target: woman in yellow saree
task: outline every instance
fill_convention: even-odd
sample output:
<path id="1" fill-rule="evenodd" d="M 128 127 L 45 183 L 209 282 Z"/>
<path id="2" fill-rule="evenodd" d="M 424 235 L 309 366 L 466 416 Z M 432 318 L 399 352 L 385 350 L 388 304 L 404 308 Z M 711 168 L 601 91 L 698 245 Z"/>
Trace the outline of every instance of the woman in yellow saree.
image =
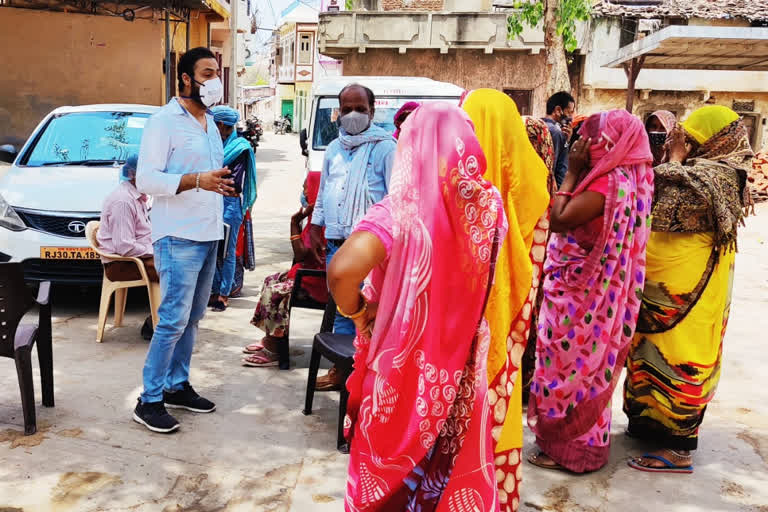
<path id="1" fill-rule="evenodd" d="M 627 361 L 624 410 L 629 419 L 628 435 L 650 441 L 660 449 L 628 461 L 632 468 L 647 472 L 689 473 L 693 471 L 691 452 L 697 448 L 699 431 L 708 403 L 712 400 L 720 377 L 722 342 L 729 316 L 738 230 L 751 205 L 746 177 L 753 157 L 745 126 L 735 112 L 723 106 L 708 106 L 694 112 L 683 125 L 672 130 L 668 162 L 655 168 L 655 195 L 652 230 L 647 249 L 646 281 L 637 328 Z"/>
<path id="2" fill-rule="evenodd" d="M 522 433 L 522 391 L 520 366 L 530 327 L 532 306 L 537 294 L 545 250 L 549 196 L 547 182 L 549 171 L 530 143 L 525 125 L 513 100 L 498 90 L 481 89 L 468 93 L 462 105 L 475 125 L 476 133 L 487 159 L 487 170 L 484 177 L 499 189 L 509 224 L 509 230 L 498 257 L 495 279 L 486 310 L 486 318 L 491 328 L 491 342 L 487 366 L 490 402 L 494 413 L 492 434 L 495 442 L 496 472 L 502 512 L 518 510 L 520 496 Z"/>

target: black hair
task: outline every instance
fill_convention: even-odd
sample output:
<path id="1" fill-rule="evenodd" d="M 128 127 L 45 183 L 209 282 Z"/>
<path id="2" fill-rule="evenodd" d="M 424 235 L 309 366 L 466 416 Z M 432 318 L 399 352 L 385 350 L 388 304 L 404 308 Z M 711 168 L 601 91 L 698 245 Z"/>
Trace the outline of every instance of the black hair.
<path id="1" fill-rule="evenodd" d="M 178 63 L 177 69 L 179 93 L 183 90 L 185 86 L 182 77 L 184 73 L 194 80 L 194 71 L 196 63 L 201 59 L 216 58 L 212 51 L 205 47 L 198 47 L 189 50 L 183 54 Z"/>
<path id="2" fill-rule="evenodd" d="M 341 98 L 344 93 L 351 89 L 355 88 L 359 88 L 365 91 L 368 97 L 369 105 L 373 110 L 375 106 L 375 96 L 373 91 L 369 88 L 360 84 L 356 83 L 352 83 L 344 87 L 340 92 L 338 96 L 339 101 L 341 104 Z"/>
<path id="3" fill-rule="evenodd" d="M 547 115 L 551 115 L 555 111 L 556 107 L 560 107 L 564 110 L 568 107 L 570 103 L 575 103 L 575 99 L 570 93 L 563 91 L 556 93 L 550 97 L 548 101 L 546 106 L 547 110 Z"/>

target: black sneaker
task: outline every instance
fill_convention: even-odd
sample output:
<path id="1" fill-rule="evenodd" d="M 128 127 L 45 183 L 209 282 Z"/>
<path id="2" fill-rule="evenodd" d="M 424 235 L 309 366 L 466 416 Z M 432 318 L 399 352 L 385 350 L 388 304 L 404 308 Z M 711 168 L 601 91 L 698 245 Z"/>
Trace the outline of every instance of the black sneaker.
<path id="1" fill-rule="evenodd" d="M 163 402 L 158 402 L 142 403 L 140 398 L 132 416 L 134 421 L 143 425 L 151 431 L 161 433 L 170 433 L 180 428 L 179 422 L 167 412 Z"/>
<path id="2" fill-rule="evenodd" d="M 153 325 L 151 315 L 145 321 L 141 329 L 141 334 L 142 338 L 146 341 L 151 341 L 154 333 Z"/>
<path id="3" fill-rule="evenodd" d="M 181 390 L 173 392 L 164 391 L 164 402 L 167 407 L 183 409 L 198 413 L 210 413 L 215 411 L 216 407 L 214 403 L 198 395 L 189 383 L 185 382 Z"/>

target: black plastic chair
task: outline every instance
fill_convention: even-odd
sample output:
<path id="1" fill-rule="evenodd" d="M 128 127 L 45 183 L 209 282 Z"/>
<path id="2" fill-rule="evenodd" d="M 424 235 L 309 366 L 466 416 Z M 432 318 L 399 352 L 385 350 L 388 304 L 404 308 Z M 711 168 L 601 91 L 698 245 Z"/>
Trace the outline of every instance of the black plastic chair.
<path id="1" fill-rule="evenodd" d="M 314 395 L 321 358 L 322 356 L 334 363 L 343 377 L 343 384 L 341 389 L 338 419 L 337 448 L 341 453 L 349 453 L 349 447 L 344 437 L 344 421 L 349 393 L 346 388 L 346 382 L 353 369 L 353 357 L 355 352 L 354 343 L 355 335 L 336 334 L 332 333 L 336 312 L 336 305 L 333 299 L 329 298 L 325 311 L 320 332 L 314 338 L 307 385 L 305 407 L 303 411 L 304 415 L 311 415 Z"/>
<path id="2" fill-rule="evenodd" d="M 50 289 L 50 282 L 40 282 L 37 300 L 25 283 L 22 264 L 18 263 L 2 263 L 0 267 L 0 356 L 14 359 L 20 387 L 25 430 L 25 436 L 36 433 L 36 420 L 34 390 L 31 357 L 32 347 L 36 341 L 41 375 L 42 401 L 45 407 L 54 407 L 54 397 Z M 39 306 L 39 324 L 24 324 L 20 323 L 23 316 L 33 307 L 36 302 Z"/>
<path id="3" fill-rule="evenodd" d="M 313 299 L 307 294 L 302 292 L 301 284 L 303 278 L 309 277 L 326 279 L 326 271 L 322 270 L 299 269 L 296 274 L 289 304 L 289 318 L 294 308 L 317 310 L 322 311 L 326 309 L 326 303 L 319 302 Z M 278 354 L 279 368 L 283 370 L 290 370 L 290 324 L 284 341 L 278 344 Z"/>

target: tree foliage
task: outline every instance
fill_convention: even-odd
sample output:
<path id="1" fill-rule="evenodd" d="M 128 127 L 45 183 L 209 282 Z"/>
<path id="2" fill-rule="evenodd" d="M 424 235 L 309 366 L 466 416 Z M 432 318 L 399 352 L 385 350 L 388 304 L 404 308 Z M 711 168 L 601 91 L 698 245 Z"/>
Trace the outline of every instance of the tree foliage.
<path id="1" fill-rule="evenodd" d="M 508 39 L 515 39 L 521 35 L 525 26 L 536 27 L 541 23 L 545 16 L 546 2 L 557 2 L 556 17 L 556 31 L 558 35 L 562 36 L 565 48 L 569 52 L 575 50 L 578 44 L 576 36 L 576 23 L 580 21 L 588 21 L 591 13 L 591 0 L 522 0 L 514 3 L 514 7 L 518 12 L 508 16 L 507 25 Z"/>

